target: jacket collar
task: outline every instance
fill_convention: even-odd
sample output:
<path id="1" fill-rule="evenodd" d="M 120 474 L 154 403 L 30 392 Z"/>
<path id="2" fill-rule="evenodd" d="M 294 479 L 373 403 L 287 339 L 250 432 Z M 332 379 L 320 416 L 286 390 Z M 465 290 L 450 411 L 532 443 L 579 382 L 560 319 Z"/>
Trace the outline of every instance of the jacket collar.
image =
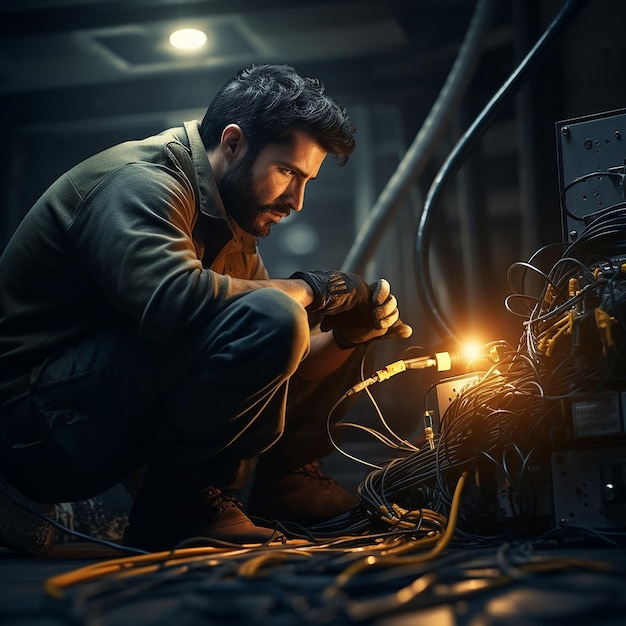
<path id="1" fill-rule="evenodd" d="M 225 211 L 210 164 L 207 153 L 199 133 L 199 127 L 197 119 L 183 123 L 186 132 L 192 160 L 197 179 L 200 196 L 199 208 L 201 212 L 210 216 L 227 220 Z"/>
<path id="2" fill-rule="evenodd" d="M 199 209 L 202 214 L 222 220 L 228 225 L 232 234 L 232 238 L 240 242 L 244 251 L 254 253 L 257 247 L 257 238 L 241 229 L 233 220 L 229 219 L 225 211 L 210 164 L 206 150 L 199 133 L 199 124 L 197 120 L 184 122 L 184 126 L 191 155 L 192 161 L 197 180 L 199 192 Z"/>

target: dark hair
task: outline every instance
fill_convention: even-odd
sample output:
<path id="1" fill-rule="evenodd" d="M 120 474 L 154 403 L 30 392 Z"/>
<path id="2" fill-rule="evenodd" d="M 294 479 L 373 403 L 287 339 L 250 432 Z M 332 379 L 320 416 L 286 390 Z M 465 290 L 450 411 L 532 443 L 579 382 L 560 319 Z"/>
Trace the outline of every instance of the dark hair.
<path id="1" fill-rule="evenodd" d="M 219 144 L 223 128 L 232 123 L 239 125 L 245 134 L 251 154 L 255 156 L 267 144 L 279 144 L 287 142 L 294 131 L 301 130 L 311 135 L 324 151 L 336 156 L 341 164 L 345 163 L 355 147 L 355 128 L 344 109 L 325 93 L 323 84 L 317 79 L 304 76 L 290 65 L 251 65 L 241 70 L 222 87 L 210 104 L 200 126 L 200 134 L 207 150 L 215 148 Z"/>

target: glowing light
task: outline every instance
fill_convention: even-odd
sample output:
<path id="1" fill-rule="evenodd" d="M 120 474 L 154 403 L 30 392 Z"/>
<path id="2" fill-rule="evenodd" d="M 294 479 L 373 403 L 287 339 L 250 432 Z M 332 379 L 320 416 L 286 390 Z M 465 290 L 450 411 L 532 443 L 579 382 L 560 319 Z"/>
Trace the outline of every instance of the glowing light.
<path id="1" fill-rule="evenodd" d="M 462 353 L 463 357 L 468 363 L 481 356 L 481 343 L 474 341 L 470 341 L 463 344 Z"/>
<path id="2" fill-rule="evenodd" d="M 196 50 L 204 46 L 207 40 L 207 35 L 201 30 L 190 28 L 184 28 L 171 33 L 169 40 L 170 44 L 178 49 L 185 50 Z"/>

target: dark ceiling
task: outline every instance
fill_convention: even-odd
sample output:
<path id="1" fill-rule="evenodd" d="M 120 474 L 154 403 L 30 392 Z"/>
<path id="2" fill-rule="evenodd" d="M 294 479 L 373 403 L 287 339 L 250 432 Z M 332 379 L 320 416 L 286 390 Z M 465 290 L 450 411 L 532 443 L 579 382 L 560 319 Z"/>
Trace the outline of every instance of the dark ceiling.
<path id="1" fill-rule="evenodd" d="M 420 92 L 430 100 L 438 87 L 437 76 L 448 71 L 465 31 L 475 3 L 467 0 L 305 0 L 295 1 L 267 0 L 121 0 L 104 2 L 100 0 L 5 0 L 0 15 L 0 94 L 4 94 L 8 116 L 4 122 L 21 129 L 34 125 L 73 124 L 86 120 L 101 122 L 120 116 L 153 115 L 205 107 L 208 97 L 238 68 L 253 62 L 287 62 L 324 77 L 329 89 L 340 97 L 374 97 L 381 93 L 390 98 Z M 209 33 L 209 43 L 197 54 L 178 54 L 167 42 L 168 33 L 177 26 L 199 25 Z M 45 120 L 40 114 L 42 97 L 47 102 Z"/>
<path id="2" fill-rule="evenodd" d="M 369 209 L 375 204 L 435 104 L 450 73 L 479 2 L 467 0 L 4 0 L 0 1 L 0 138 L 3 142 L 0 229 L 0 248 L 39 193 L 73 163 L 112 143 L 149 134 L 201 115 L 212 95 L 237 69 L 253 62 L 286 62 L 322 79 L 330 93 L 349 108 L 359 126 L 357 153 L 346 168 L 327 169 L 307 197 L 307 210 L 300 215 L 298 238 L 264 253 L 267 264 L 281 273 L 297 266 L 341 266 Z M 446 196 L 433 234 L 433 272 L 441 300 L 453 319 L 485 320 L 501 313 L 507 265 L 530 255 L 539 245 L 561 237 L 554 130 L 557 120 L 625 106 L 626 52 L 622 28 L 626 20 L 626 3 L 595 0 L 576 3 L 581 7 L 517 95 L 504 103 Z M 391 233 L 376 252 L 375 272 L 389 276 L 399 288 L 413 323 L 421 324 L 423 303 L 416 300 L 412 251 L 416 223 L 423 201 L 446 155 L 564 6 L 567 0 L 492 0 L 489 4 L 490 19 L 474 74 L 412 189 L 406 210 L 392 223 Z M 209 44 L 198 55 L 175 54 L 166 41 L 172 27 L 198 25 L 209 32 Z M 281 233 L 296 232 L 295 225 L 287 224 Z M 309 254 L 300 243 L 313 243 Z"/>

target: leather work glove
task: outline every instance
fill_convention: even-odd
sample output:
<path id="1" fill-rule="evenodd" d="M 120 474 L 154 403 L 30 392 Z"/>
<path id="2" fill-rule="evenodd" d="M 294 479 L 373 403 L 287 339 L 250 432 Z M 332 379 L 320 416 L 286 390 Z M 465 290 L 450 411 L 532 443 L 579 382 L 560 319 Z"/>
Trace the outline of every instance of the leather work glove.
<path id="1" fill-rule="evenodd" d="M 396 337 L 407 338 L 412 334 L 412 328 L 401 321 L 399 315 L 396 298 L 392 295 L 389 282 L 384 279 L 380 279 L 370 286 L 370 299 L 345 312 L 337 314 L 328 314 L 323 317 L 320 327 L 322 331 L 332 330 L 337 345 L 342 349 L 349 349 L 361 344 L 375 339 Z"/>
<path id="2" fill-rule="evenodd" d="M 319 311 L 328 314 L 336 314 L 346 311 L 369 301 L 371 291 L 370 287 L 361 276 L 353 273 L 346 273 L 338 271 L 297 271 L 289 277 L 305 280 L 313 290 L 314 297 L 313 302 L 305 308 L 310 313 Z"/>

